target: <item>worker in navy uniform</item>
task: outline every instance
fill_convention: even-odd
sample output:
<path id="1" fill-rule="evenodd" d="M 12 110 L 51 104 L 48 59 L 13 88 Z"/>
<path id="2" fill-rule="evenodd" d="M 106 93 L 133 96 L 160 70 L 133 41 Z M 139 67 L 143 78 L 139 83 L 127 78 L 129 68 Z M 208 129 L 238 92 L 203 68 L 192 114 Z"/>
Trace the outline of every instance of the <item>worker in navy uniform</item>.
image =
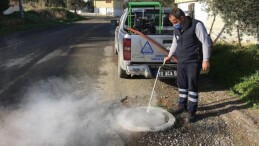
<path id="1" fill-rule="evenodd" d="M 170 22 L 174 25 L 174 30 L 173 41 L 168 56 L 164 58 L 164 61 L 169 61 L 174 54 L 177 59 L 177 82 L 179 93 L 179 103 L 178 107 L 174 112 L 175 114 L 185 112 L 183 111 L 188 111 L 188 122 L 196 122 L 196 114 L 198 106 L 198 85 L 199 77 L 201 69 L 204 70 L 208 70 L 210 66 L 209 60 L 211 47 L 211 40 L 209 36 L 203 23 L 202 22 L 185 15 L 185 14 L 182 10 L 178 8 L 174 8 L 170 13 L 169 18 Z"/>

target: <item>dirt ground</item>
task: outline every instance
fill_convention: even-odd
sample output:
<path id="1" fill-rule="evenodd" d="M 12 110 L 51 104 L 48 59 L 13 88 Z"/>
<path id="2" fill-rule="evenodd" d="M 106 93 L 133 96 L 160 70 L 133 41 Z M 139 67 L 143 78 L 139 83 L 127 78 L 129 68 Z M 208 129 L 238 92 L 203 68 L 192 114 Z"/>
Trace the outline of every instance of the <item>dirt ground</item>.
<path id="1" fill-rule="evenodd" d="M 166 131 L 154 133 L 135 133 L 130 135 L 128 141 L 128 145 L 204 145 L 252 145 L 256 146 L 259 145 L 259 126 L 258 122 L 259 120 L 258 111 L 252 109 L 245 103 L 235 97 L 232 97 L 216 83 L 205 75 L 202 75 L 200 83 L 200 93 L 198 113 L 198 118 L 196 122 L 191 124 L 186 122 L 187 113 L 176 116 L 176 124 L 170 129 Z M 173 80 L 165 82 L 160 80 L 156 86 L 157 102 L 152 104 L 170 110 L 176 108 L 177 98 L 177 89 L 175 81 Z M 145 106 L 148 102 L 149 97 L 128 97 L 122 102 L 128 106 L 139 105 Z"/>
<path id="2" fill-rule="evenodd" d="M 191 124 L 186 122 L 187 112 L 176 116 L 176 122 L 174 126 L 166 131 L 158 132 L 147 132 L 149 133 L 141 132 L 138 133 L 134 132 L 126 132 L 122 134 L 123 140 L 125 144 L 131 146 L 160 145 L 164 146 L 171 145 L 221 145 L 225 146 L 234 145 L 251 145 L 255 146 L 259 145 L 259 112 L 251 108 L 251 106 L 241 101 L 239 98 L 231 96 L 222 86 L 215 81 L 211 79 L 206 75 L 202 75 L 200 80 L 199 89 L 199 97 L 198 118 L 196 122 Z M 105 50 L 106 57 L 100 70 L 105 70 L 105 75 L 99 77 L 99 79 L 102 84 L 100 85 L 104 93 L 115 94 L 113 99 L 119 101 L 122 106 L 130 107 L 133 106 L 147 106 L 149 101 L 153 85 L 154 85 L 155 79 L 146 79 L 142 77 L 133 77 L 129 79 L 119 79 L 117 76 L 117 57 L 114 53 L 113 47 L 111 48 L 106 48 Z M 168 110 L 172 110 L 176 107 L 178 100 L 178 91 L 175 79 L 171 79 L 169 80 L 158 80 L 155 90 L 155 99 L 153 99 L 152 106 L 157 106 Z M 109 97 L 113 97 L 110 94 Z"/>

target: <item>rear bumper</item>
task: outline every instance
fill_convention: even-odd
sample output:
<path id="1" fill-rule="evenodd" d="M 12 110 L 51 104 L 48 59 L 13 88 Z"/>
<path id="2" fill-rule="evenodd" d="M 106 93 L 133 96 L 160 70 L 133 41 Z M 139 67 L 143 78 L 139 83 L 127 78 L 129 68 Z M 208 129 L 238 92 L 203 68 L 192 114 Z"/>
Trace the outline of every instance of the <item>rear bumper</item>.
<path id="1" fill-rule="evenodd" d="M 152 75 L 148 66 L 149 65 L 128 65 L 126 68 L 126 73 L 132 76 L 135 75 L 142 75 L 146 77 L 146 78 L 150 78 Z"/>
<path id="2" fill-rule="evenodd" d="M 162 65 L 160 64 L 128 64 L 130 65 L 126 65 L 126 73 L 131 76 L 137 75 L 140 76 L 146 76 L 144 77 L 149 78 L 156 77 L 158 70 L 158 68 Z M 167 64 L 162 67 L 161 66 L 160 72 L 158 76 L 160 78 L 176 78 L 177 76 L 177 64 Z M 201 70 L 200 73 L 201 74 L 208 74 L 209 70 L 205 71 Z"/>

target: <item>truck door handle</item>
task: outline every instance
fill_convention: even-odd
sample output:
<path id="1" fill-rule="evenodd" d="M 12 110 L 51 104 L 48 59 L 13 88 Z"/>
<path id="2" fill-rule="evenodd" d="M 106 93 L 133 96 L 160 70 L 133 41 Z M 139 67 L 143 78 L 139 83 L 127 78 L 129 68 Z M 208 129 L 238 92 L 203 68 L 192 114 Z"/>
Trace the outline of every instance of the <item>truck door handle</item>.
<path id="1" fill-rule="evenodd" d="M 163 44 L 172 44 L 172 40 L 163 40 Z"/>

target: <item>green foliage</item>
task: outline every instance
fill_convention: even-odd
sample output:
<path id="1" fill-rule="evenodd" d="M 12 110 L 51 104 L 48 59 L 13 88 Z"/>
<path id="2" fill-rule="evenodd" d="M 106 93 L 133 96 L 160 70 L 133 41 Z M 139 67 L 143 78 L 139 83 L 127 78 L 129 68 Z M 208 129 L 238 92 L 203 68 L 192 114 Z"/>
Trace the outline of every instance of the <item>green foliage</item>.
<path id="1" fill-rule="evenodd" d="M 92 0 L 91 2 L 90 0 L 86 2 L 86 7 L 88 10 L 92 10 L 93 12 L 94 8 L 94 4 Z"/>
<path id="2" fill-rule="evenodd" d="M 259 109 L 259 76 L 259 71 L 258 69 L 255 73 L 248 76 L 243 77 L 240 83 L 236 84 L 232 89 L 233 93 L 244 99 L 250 103 L 253 103 L 255 108 L 257 107 Z"/>
<path id="3" fill-rule="evenodd" d="M 45 6 L 52 7 L 64 7 L 62 8 L 66 7 L 66 0 L 49 0 L 45 2 Z"/>
<path id="4" fill-rule="evenodd" d="M 200 0 L 198 1 L 206 2 L 208 6 L 208 11 L 213 13 L 214 16 L 218 15 L 216 14 L 221 14 L 222 19 L 224 20 L 226 31 L 231 35 L 232 32 L 234 27 L 237 30 L 239 47 L 242 47 L 241 43 L 243 34 L 246 34 L 254 36 L 257 36 L 259 33 L 258 24 L 259 26 L 259 15 L 257 14 L 259 6 L 258 0 Z"/>
<path id="5" fill-rule="evenodd" d="M 24 0 L 21 2 L 25 5 L 26 4 L 32 6 L 33 8 L 42 7 L 57 7 L 73 9 L 76 8 L 74 7 L 79 8 L 86 7 L 86 2 L 83 0 Z M 18 3 L 18 0 L 11 0 L 13 1 L 17 3 Z"/>
<path id="6" fill-rule="evenodd" d="M 241 27 L 245 30 L 252 32 L 257 31 L 258 34 L 258 30 L 257 30 L 259 22 L 259 16 L 256 12 L 258 11 L 259 5 L 258 0 L 198 0 L 204 2 L 206 2 L 207 3 L 209 7 L 208 10 L 211 11 L 215 13 L 220 13 L 223 19 L 226 24 L 231 25 L 235 24 L 237 21 L 241 23 L 240 26 Z"/>
<path id="7" fill-rule="evenodd" d="M 19 12 L 16 12 L 12 14 L 4 16 L 2 21 L 0 21 L 0 36 L 20 31 L 28 30 L 38 28 L 42 28 L 64 23 L 76 21 L 85 19 L 83 17 L 75 14 L 68 11 L 64 9 L 58 8 L 49 8 L 49 9 L 37 11 L 33 11 L 33 10 L 25 12 L 25 17 L 24 19 L 20 18 L 20 16 Z"/>
<path id="8" fill-rule="evenodd" d="M 253 28 L 257 28 L 259 23 L 259 16 L 255 13 L 258 11 L 259 5 L 258 0 L 245 0 L 247 1 L 241 0 L 214 0 L 216 5 L 216 8 L 223 14 L 223 18 L 225 21 L 226 22 L 233 22 L 239 21 L 243 23 L 244 23 L 245 26 L 252 26 Z"/>
<path id="9" fill-rule="evenodd" d="M 75 7 L 77 8 L 81 8 L 86 7 L 86 2 L 83 1 L 85 0 L 45 0 L 45 6 L 50 7 L 61 7 L 65 8 L 65 7 L 70 9 L 74 9 Z"/>
<path id="10" fill-rule="evenodd" d="M 210 77 L 211 77 L 225 85 L 226 88 L 231 90 L 234 94 L 250 103 L 254 103 L 255 106 L 259 105 L 259 45 L 254 45 L 250 46 L 240 49 L 236 46 L 230 45 L 216 44 L 212 51 L 211 64 Z"/>
<path id="11" fill-rule="evenodd" d="M 4 11 L 8 9 L 9 7 L 9 2 L 10 4 L 9 0 L 0 0 L 0 15 L 2 15 Z"/>

